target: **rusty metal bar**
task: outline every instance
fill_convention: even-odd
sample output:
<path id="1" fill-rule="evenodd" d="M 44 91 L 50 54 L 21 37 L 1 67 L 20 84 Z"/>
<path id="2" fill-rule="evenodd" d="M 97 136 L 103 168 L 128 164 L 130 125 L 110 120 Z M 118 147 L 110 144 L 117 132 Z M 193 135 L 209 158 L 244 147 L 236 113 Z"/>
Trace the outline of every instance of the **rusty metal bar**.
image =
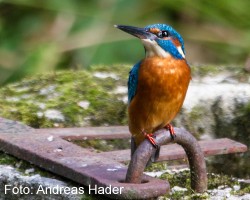
<path id="1" fill-rule="evenodd" d="M 218 139 L 214 139 L 210 140 L 198 141 L 199 145 L 201 148 L 205 157 L 210 156 L 225 154 L 235 153 L 239 153 L 247 151 L 247 146 L 239 142 L 226 138 L 222 138 Z M 187 156 L 184 150 L 180 145 L 176 144 L 169 144 L 161 146 L 160 156 L 157 162 L 173 160 L 185 159 L 188 157 Z M 99 154 L 103 156 L 104 157 L 108 157 L 120 162 L 126 162 L 130 161 L 131 157 L 129 148 L 124 150 L 118 150 L 106 152 L 100 152 Z"/>
<path id="2" fill-rule="evenodd" d="M 154 178 L 140 174 L 145 170 L 137 171 L 138 179 L 142 180 L 142 184 L 125 183 L 125 179 L 127 171 L 127 167 L 122 162 L 130 159 L 129 150 L 125 150 L 109 152 L 96 153 L 86 148 L 82 148 L 65 140 L 109 139 L 130 138 L 128 127 L 123 126 L 109 127 L 64 128 L 38 129 L 33 129 L 18 122 L 0 118 L 0 150 L 4 151 L 17 157 L 28 161 L 52 172 L 70 179 L 86 186 L 109 187 L 107 186 L 118 187 L 124 187 L 122 194 L 106 194 L 109 198 L 118 199 L 143 199 L 154 198 L 158 196 L 163 195 L 169 191 L 170 187 L 167 181 Z M 205 155 L 226 154 L 226 153 L 245 152 L 248 148 L 240 143 L 225 138 L 211 141 L 200 141 L 199 143 Z M 186 157 L 184 150 L 176 144 L 162 146 L 162 153 L 159 160 L 167 160 Z M 139 166 L 146 166 L 142 163 L 149 158 L 154 149 L 147 152 L 142 151 L 141 155 L 136 154 Z M 169 133 L 164 131 L 157 133 L 157 142 L 170 142 Z M 177 136 L 176 143 L 180 137 L 179 133 L 181 130 L 175 128 Z M 152 148 L 152 145 L 146 142 L 145 148 Z M 195 180 L 192 187 L 199 183 Z M 198 180 L 200 176 L 193 179 Z M 193 171 L 197 170 L 194 166 Z M 186 132 L 182 130 L 183 134 Z"/>
<path id="3" fill-rule="evenodd" d="M 62 176 L 91 188 L 106 188 L 111 187 L 111 192 L 102 194 L 112 199 L 145 199 L 154 198 L 163 195 L 169 190 L 169 186 L 168 182 L 145 175 L 142 176 L 143 184 L 131 184 L 125 183 L 125 178 L 127 170 L 126 166 L 110 158 L 106 158 L 88 149 L 82 148 L 65 140 L 56 134 L 48 133 L 38 134 L 36 130 L 17 122 L 1 118 L 0 119 L 0 150 L 6 152 L 19 158 L 25 160 L 54 173 Z M 114 187 L 116 192 L 113 192 Z M 117 192 L 118 189 L 122 192 Z"/>
<path id="4" fill-rule="evenodd" d="M 203 192 L 207 190 L 207 181 L 206 166 L 203 153 L 196 139 L 188 132 L 183 129 L 175 128 L 176 137 L 173 141 L 175 142 L 183 147 L 187 155 L 189 161 L 191 176 L 191 186 L 194 191 L 199 192 Z M 147 163 L 151 156 L 155 151 L 155 149 L 149 141 L 145 140 L 136 150 L 132 157 L 131 161 L 129 165 L 126 177 L 126 182 L 131 183 L 141 183 L 143 173 Z M 169 132 L 164 129 L 155 132 L 156 140 L 157 144 L 161 145 L 173 142 Z"/>

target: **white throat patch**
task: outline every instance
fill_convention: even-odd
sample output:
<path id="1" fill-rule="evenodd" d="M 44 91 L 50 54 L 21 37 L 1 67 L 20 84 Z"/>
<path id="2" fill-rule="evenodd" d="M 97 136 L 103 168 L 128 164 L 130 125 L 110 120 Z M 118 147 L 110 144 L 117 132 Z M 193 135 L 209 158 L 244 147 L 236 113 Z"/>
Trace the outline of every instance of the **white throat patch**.
<path id="1" fill-rule="evenodd" d="M 143 39 L 141 40 L 146 50 L 146 57 L 150 57 L 157 56 L 165 58 L 169 56 L 170 56 L 170 54 L 160 47 L 156 42 L 156 41 L 148 39 Z M 184 55 L 183 53 L 182 55 Z"/>

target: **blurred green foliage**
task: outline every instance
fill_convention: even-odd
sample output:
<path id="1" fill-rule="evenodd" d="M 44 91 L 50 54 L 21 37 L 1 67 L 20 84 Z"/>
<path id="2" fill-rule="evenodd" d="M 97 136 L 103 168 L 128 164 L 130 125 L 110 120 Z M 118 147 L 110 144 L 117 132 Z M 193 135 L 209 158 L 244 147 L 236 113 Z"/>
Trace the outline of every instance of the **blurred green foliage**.
<path id="1" fill-rule="evenodd" d="M 243 64 L 249 55 L 250 49 L 250 12 L 246 9 L 250 7 L 250 1 L 246 0 L 237 1 L 233 0 L 220 0 L 216 1 L 202 0 L 192 0 L 188 1 L 180 0 L 173 1 L 167 0 L 109 0 L 103 1 L 99 0 L 70 0 L 0 0 L 0 85 L 17 80 L 25 76 L 40 72 L 69 68 L 73 69 L 86 68 L 94 64 L 134 63 L 143 57 L 144 52 L 142 46 L 138 40 L 114 28 L 113 24 L 124 24 L 138 26 L 143 26 L 154 23 L 166 23 L 175 27 L 185 39 L 188 62 L 210 63 Z"/>

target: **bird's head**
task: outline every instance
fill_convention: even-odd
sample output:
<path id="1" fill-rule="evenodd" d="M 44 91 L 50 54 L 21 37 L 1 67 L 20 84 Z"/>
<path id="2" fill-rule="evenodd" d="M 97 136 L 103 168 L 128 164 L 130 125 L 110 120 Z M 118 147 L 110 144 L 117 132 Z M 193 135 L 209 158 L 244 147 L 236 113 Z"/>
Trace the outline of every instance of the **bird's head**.
<path id="1" fill-rule="evenodd" d="M 140 28 L 131 26 L 119 25 L 115 25 L 115 27 L 120 29 L 130 34 L 139 38 L 142 42 L 145 48 L 146 53 L 146 57 L 154 57 L 152 56 L 166 57 L 170 55 L 177 59 L 185 59 L 185 54 L 184 43 L 183 39 L 180 34 L 176 31 L 170 26 L 165 24 L 152 24 L 154 25 L 149 25 L 143 28 Z"/>

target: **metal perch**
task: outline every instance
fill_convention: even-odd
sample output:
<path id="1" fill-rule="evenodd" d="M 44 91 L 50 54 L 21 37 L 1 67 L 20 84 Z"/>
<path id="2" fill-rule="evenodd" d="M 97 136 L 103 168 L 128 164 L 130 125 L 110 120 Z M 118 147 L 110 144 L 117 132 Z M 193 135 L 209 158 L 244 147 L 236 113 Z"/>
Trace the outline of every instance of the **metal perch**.
<path id="1" fill-rule="evenodd" d="M 191 188 L 196 192 L 202 193 L 207 190 L 207 181 L 206 166 L 203 153 L 196 139 L 190 133 L 183 129 L 175 128 L 176 138 L 175 136 L 174 142 L 182 146 L 186 153 L 189 162 L 191 175 Z M 155 151 L 155 149 L 149 141 L 145 140 L 136 150 L 132 156 L 128 169 L 126 177 L 126 183 L 143 183 L 142 176 L 147 163 L 151 156 Z M 161 145 L 173 142 L 171 137 L 169 131 L 165 130 L 166 129 L 162 129 L 154 133 L 157 144 Z"/>

